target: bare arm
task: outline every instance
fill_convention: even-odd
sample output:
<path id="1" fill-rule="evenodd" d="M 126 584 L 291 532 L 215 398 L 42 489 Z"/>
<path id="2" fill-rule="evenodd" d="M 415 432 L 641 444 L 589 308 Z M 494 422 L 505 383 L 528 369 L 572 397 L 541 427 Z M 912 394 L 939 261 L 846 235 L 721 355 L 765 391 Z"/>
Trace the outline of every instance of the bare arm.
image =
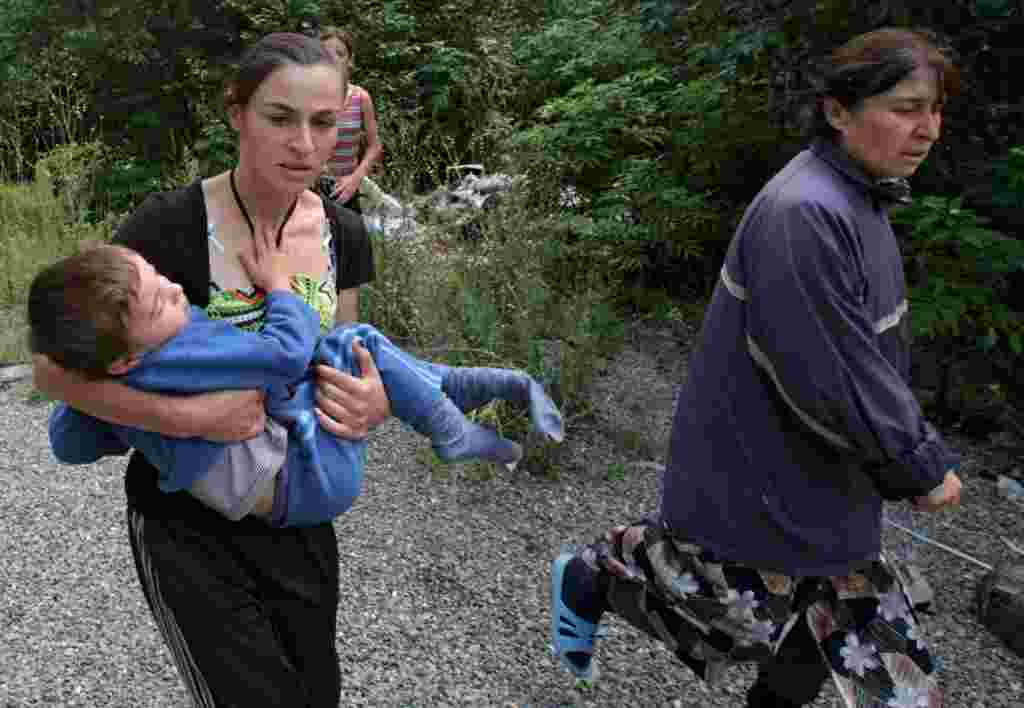
<path id="1" fill-rule="evenodd" d="M 332 194 L 332 198 L 343 204 L 347 204 L 358 191 L 361 180 L 370 172 L 374 164 L 379 161 L 383 151 L 379 138 L 374 106 L 368 92 L 364 89 L 360 89 L 364 100 L 363 111 L 363 120 L 367 141 L 367 145 L 362 159 L 351 174 L 339 177 L 335 180 L 335 189 Z"/>
<path id="2" fill-rule="evenodd" d="M 35 387 L 43 393 L 91 416 L 112 423 L 134 427 L 172 437 L 202 437 L 211 441 L 228 442 L 248 439 L 262 432 L 265 422 L 262 391 L 228 391 L 188 396 L 172 396 L 139 391 L 113 380 L 88 380 L 55 364 L 45 356 L 35 355 L 33 359 Z"/>
<path id="3" fill-rule="evenodd" d="M 354 172 L 361 178 L 369 174 L 375 164 L 380 160 L 383 150 L 379 137 L 374 105 L 370 93 L 363 89 L 363 96 L 365 101 L 363 109 L 364 124 L 367 141 L 366 149 L 362 160 Z"/>
<path id="4" fill-rule="evenodd" d="M 347 289 L 338 291 L 338 296 L 335 320 L 336 324 L 359 321 L 359 287 Z"/>

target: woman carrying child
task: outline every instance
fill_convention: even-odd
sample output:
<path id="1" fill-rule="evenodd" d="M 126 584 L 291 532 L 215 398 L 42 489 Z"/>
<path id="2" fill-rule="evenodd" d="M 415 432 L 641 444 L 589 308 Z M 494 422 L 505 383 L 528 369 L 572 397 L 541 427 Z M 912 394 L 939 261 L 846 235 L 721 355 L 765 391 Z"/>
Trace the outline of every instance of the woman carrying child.
<path id="1" fill-rule="evenodd" d="M 173 282 L 181 284 L 189 301 L 206 309 L 208 314 L 247 328 L 258 328 L 264 311 L 263 294 L 252 285 L 239 259 L 257 237 L 283 240 L 305 261 L 295 290 L 320 314 L 321 327 L 357 319 L 357 288 L 373 278 L 372 249 L 360 219 L 309 191 L 333 151 L 337 133 L 335 118 L 344 100 L 340 69 L 319 41 L 296 34 L 275 34 L 258 41 L 243 56 L 225 91 L 226 108 L 238 138 L 238 165 L 229 171 L 149 198 L 116 233 L 115 242 L 132 248 Z M 195 705 L 336 708 L 340 694 L 340 674 L 335 646 L 339 572 L 336 534 L 331 524 L 279 529 L 253 517 L 231 522 L 184 491 L 168 495 L 158 490 L 156 469 L 135 452 L 126 470 L 127 520 L 136 567 L 147 602 Z M 97 418 L 173 436 L 238 441 L 262 433 L 265 421 L 261 392 L 225 392 L 182 397 L 140 392 L 111 380 L 91 381 L 36 357 L 36 385 L 47 394 Z M 388 398 L 369 354 L 359 347 L 360 378 L 318 365 L 317 419 L 323 431 L 357 440 L 389 416 Z"/>

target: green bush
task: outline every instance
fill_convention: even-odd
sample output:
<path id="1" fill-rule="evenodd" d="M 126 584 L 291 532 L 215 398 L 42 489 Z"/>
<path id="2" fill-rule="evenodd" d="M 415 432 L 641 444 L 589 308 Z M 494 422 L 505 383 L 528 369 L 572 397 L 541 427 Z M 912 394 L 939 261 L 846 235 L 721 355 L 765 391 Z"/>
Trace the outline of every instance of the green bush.
<path id="1" fill-rule="evenodd" d="M 1008 155 L 997 163 L 995 172 L 994 187 L 994 202 L 1002 207 L 1024 210 L 1024 146 L 1018 146 L 1010 149 Z"/>
<path id="2" fill-rule="evenodd" d="M 927 275 L 924 281 L 910 287 L 911 323 L 914 335 L 928 337 L 971 337 L 978 348 L 988 351 L 1001 342 L 1017 357 L 1024 351 L 1024 318 L 1000 301 L 990 282 L 992 276 L 1024 269 L 1024 243 L 1014 238 L 1002 237 L 985 227 L 981 219 L 971 210 L 963 208 L 959 197 L 923 196 L 910 206 L 894 211 L 892 218 L 894 223 L 908 225 L 911 246 L 903 253 L 909 269 L 913 261 L 923 258 Z"/>
<path id="3" fill-rule="evenodd" d="M 525 33 L 518 37 L 513 56 L 517 64 L 522 67 L 529 86 L 525 87 L 526 95 L 542 99 L 549 96 L 563 94 L 587 79 L 599 84 L 651 66 L 656 62 L 656 52 L 645 43 L 645 27 L 632 12 L 612 7 L 600 0 L 584 0 L 580 2 L 559 1 L 548 3 L 549 20 L 540 31 Z"/>
<path id="4" fill-rule="evenodd" d="M 97 177 L 107 153 L 106 147 L 100 142 L 95 140 L 87 143 L 69 143 L 58 146 L 46 153 L 35 164 L 35 177 L 37 182 L 48 187 L 63 207 L 63 221 L 70 223 L 86 220 L 91 214 L 91 209 L 96 197 L 96 185 Z"/>
<path id="5" fill-rule="evenodd" d="M 128 155 L 120 155 L 112 154 L 103 165 L 103 169 L 96 175 L 95 182 L 96 198 L 93 211 L 100 217 L 105 217 L 109 214 L 121 214 L 130 212 L 144 200 L 146 196 L 161 189 L 163 185 L 163 167 L 160 162 L 147 161 Z"/>
<path id="6" fill-rule="evenodd" d="M 17 323 L 15 327 L 5 327 L 0 333 L 0 347 L 4 359 L 26 360 L 28 353 L 24 339 L 24 309 L 31 280 L 40 269 L 58 259 L 76 252 L 82 241 L 109 241 L 114 223 L 110 220 L 92 224 L 80 222 L 70 223 L 65 221 L 66 205 L 54 195 L 50 184 L 41 180 L 24 184 L 0 184 L 0 222 L 5 226 L 0 232 L 0 306 L 7 321 Z"/>

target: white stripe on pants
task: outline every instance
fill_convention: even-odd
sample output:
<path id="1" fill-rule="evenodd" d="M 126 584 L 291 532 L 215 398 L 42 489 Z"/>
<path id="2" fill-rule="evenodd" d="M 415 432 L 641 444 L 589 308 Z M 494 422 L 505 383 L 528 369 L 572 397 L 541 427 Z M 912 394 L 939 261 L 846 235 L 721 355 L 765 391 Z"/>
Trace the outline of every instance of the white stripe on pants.
<path id="1" fill-rule="evenodd" d="M 153 571 L 151 559 L 144 538 L 144 527 L 145 517 L 135 509 L 128 509 L 128 526 L 140 582 L 157 626 L 172 656 L 174 662 L 185 686 L 197 708 L 216 708 L 216 704 L 207 684 L 192 656 L 171 609 L 163 600 L 158 577 Z"/>

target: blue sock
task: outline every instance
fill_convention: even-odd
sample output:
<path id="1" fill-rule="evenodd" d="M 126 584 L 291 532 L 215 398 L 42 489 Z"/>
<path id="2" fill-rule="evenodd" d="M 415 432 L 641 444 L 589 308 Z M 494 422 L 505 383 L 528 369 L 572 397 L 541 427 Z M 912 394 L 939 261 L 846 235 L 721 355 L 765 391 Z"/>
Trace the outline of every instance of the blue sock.
<path id="1" fill-rule="evenodd" d="M 460 409 L 448 397 L 444 397 L 433 406 L 429 414 L 423 418 L 413 421 L 409 421 L 416 431 L 430 438 L 434 450 L 443 461 L 450 462 L 472 458 L 482 459 L 514 467 L 522 457 L 522 447 L 516 443 L 501 437 L 493 430 L 483 427 L 467 419 Z"/>
<path id="2" fill-rule="evenodd" d="M 504 400 L 529 409 L 533 428 L 555 442 L 564 440 L 564 429 L 561 415 L 557 407 L 538 382 L 521 370 L 483 367 L 451 367 L 444 370 L 442 389 L 463 412 L 470 412 L 493 400 Z"/>

